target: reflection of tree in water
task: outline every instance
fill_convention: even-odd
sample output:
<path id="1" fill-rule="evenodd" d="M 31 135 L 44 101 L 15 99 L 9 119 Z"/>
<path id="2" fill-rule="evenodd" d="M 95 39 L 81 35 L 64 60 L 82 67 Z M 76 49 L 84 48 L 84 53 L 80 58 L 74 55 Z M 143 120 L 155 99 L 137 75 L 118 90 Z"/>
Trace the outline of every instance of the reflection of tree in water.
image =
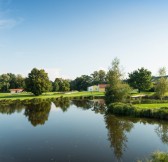
<path id="1" fill-rule="evenodd" d="M 156 125 L 155 132 L 156 132 L 158 136 L 161 140 L 163 143 L 168 144 L 168 123 L 165 121 L 161 121 L 152 119 L 136 118 L 131 118 L 130 120 L 134 123 L 140 122 L 141 123 L 145 124 Z"/>
<path id="2" fill-rule="evenodd" d="M 72 104 L 79 108 L 81 108 L 85 110 L 89 109 L 93 107 L 93 102 L 88 100 L 74 100 L 73 99 Z"/>
<path id="3" fill-rule="evenodd" d="M 63 112 L 66 112 L 70 106 L 70 100 L 71 99 L 67 98 L 59 97 L 61 98 L 57 98 L 51 101 L 54 103 L 55 107 L 57 107 L 61 108 Z"/>
<path id="4" fill-rule="evenodd" d="M 99 113 L 104 114 L 105 112 L 105 107 L 106 109 L 105 104 L 105 103 L 103 99 L 99 100 L 91 100 L 93 101 L 87 100 L 74 100 L 73 99 L 72 104 L 74 104 L 76 107 L 81 108 L 84 110 L 91 109 L 92 107 L 92 109 L 95 113 Z"/>
<path id="5" fill-rule="evenodd" d="M 0 103 L 0 113 L 5 114 L 12 114 L 16 112 L 18 112 L 18 113 L 22 111 L 24 108 L 24 106 L 20 100 L 1 100 Z"/>
<path id="6" fill-rule="evenodd" d="M 26 104 L 25 115 L 31 123 L 34 126 L 41 125 L 46 124 L 44 123 L 48 120 L 49 114 L 51 107 L 51 103 L 50 101 L 42 100 L 38 100 L 38 102 L 36 101 L 32 102 L 28 104 Z"/>
<path id="7" fill-rule="evenodd" d="M 126 133 L 131 131 L 131 130 L 133 127 L 133 123 L 131 121 L 123 119 L 124 118 L 118 118 L 112 115 L 105 115 L 105 119 L 106 127 L 108 130 L 108 138 L 111 143 L 111 147 L 113 148 L 114 152 L 115 155 L 119 162 L 122 157 L 123 153 L 125 150 L 127 146 L 126 144 L 127 142 L 127 138 Z"/>
<path id="8" fill-rule="evenodd" d="M 168 123 L 164 122 L 165 123 L 159 123 L 155 130 L 157 134 L 162 141 L 163 143 L 168 144 Z"/>
<path id="9" fill-rule="evenodd" d="M 104 99 L 100 99 L 98 100 L 94 100 L 93 111 L 95 111 L 95 113 L 97 113 L 104 114 L 106 110 L 106 107 Z"/>

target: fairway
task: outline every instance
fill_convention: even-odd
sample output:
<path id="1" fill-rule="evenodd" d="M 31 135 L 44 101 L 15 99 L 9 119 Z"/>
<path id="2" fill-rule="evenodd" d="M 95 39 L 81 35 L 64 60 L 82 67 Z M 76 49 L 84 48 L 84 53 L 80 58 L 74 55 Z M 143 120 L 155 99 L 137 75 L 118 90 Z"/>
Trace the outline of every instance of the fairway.
<path id="1" fill-rule="evenodd" d="M 39 96 L 35 96 L 31 93 L 26 93 L 26 92 L 18 94 L 2 93 L 0 93 L 0 100 L 10 99 L 11 100 L 15 100 L 17 99 L 22 100 L 27 99 L 40 98 L 44 99 L 49 98 L 67 97 L 87 97 L 91 96 L 95 97 L 98 96 L 102 96 L 102 97 L 104 96 L 104 92 L 81 92 L 74 91 L 70 92 L 63 93 L 57 92 L 51 92 L 43 93 L 43 94 Z"/>

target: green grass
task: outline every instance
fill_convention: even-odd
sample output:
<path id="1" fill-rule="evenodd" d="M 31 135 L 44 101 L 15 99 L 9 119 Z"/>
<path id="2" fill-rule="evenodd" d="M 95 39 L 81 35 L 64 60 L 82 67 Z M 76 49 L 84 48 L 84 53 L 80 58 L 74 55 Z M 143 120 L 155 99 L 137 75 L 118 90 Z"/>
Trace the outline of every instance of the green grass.
<path id="1" fill-rule="evenodd" d="M 168 103 L 158 103 L 154 104 L 135 104 L 134 106 L 138 107 L 137 108 L 149 109 L 152 108 L 150 109 L 155 109 L 163 107 L 168 107 Z"/>
<path id="2" fill-rule="evenodd" d="M 104 96 L 104 92 L 69 92 L 65 93 L 51 92 L 43 93 L 43 94 L 39 96 L 35 96 L 31 93 L 29 93 L 23 92 L 25 93 L 16 94 L 4 93 L 0 93 L 0 100 L 8 99 L 13 100 L 19 99 L 20 100 L 28 99 L 39 98 L 45 99 L 48 98 L 57 98 L 62 96 L 63 97 L 79 97 L 94 96 Z"/>

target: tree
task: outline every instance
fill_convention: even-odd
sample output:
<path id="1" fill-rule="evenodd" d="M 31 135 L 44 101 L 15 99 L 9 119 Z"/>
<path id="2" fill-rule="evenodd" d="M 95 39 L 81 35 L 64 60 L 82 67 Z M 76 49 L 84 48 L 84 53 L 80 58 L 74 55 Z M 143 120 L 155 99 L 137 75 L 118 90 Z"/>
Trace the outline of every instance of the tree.
<path id="1" fill-rule="evenodd" d="M 161 67 L 158 72 L 159 72 L 159 76 L 161 77 L 166 75 L 166 68 L 165 67 Z"/>
<path id="2" fill-rule="evenodd" d="M 75 80 L 71 81 L 70 86 L 71 84 L 71 90 L 85 91 L 88 89 L 86 88 L 92 85 L 92 77 L 87 75 L 83 75 L 81 76 L 76 78 Z"/>
<path id="3" fill-rule="evenodd" d="M 106 82 L 106 72 L 104 70 L 100 70 L 98 71 L 94 71 L 92 75 L 91 73 L 92 79 L 93 81 L 92 82 L 93 86 L 95 84 L 102 84 Z"/>
<path id="4" fill-rule="evenodd" d="M 54 92 L 58 92 L 60 90 L 60 86 L 61 78 L 56 78 L 54 82 L 53 83 L 53 90 Z"/>
<path id="5" fill-rule="evenodd" d="M 61 78 L 56 78 L 53 84 L 53 91 L 65 92 L 70 90 L 70 85 L 69 81 Z"/>
<path id="6" fill-rule="evenodd" d="M 70 85 L 68 80 L 63 80 L 62 84 L 61 85 L 61 89 L 59 89 L 63 92 L 69 91 L 70 89 Z"/>
<path id="7" fill-rule="evenodd" d="M 1 75 L 0 76 L 0 84 L 1 92 L 7 92 L 9 90 L 10 82 L 10 76 L 7 74 L 3 74 Z"/>
<path id="8" fill-rule="evenodd" d="M 114 102 L 122 102 L 128 95 L 130 91 L 130 89 L 129 85 L 123 82 L 122 80 L 122 76 L 123 76 L 120 69 L 119 64 L 120 63 L 118 58 L 116 58 L 112 61 L 112 65 L 109 70 L 107 74 L 107 79 L 109 86 L 106 87 L 105 96 L 106 103 L 107 105 Z"/>
<path id="9" fill-rule="evenodd" d="M 137 70 L 136 70 L 129 74 L 129 77 L 128 82 L 130 86 L 134 88 L 139 90 L 139 94 L 141 91 L 145 91 L 150 89 L 152 85 L 151 78 L 152 80 L 151 72 L 149 70 L 142 68 Z"/>
<path id="10" fill-rule="evenodd" d="M 166 76 L 166 70 L 164 67 L 159 69 L 159 73 L 160 77 L 156 83 L 155 89 L 156 93 L 156 96 L 160 98 L 162 101 L 162 99 L 167 91 L 168 91 L 168 79 L 164 76 Z"/>
<path id="11" fill-rule="evenodd" d="M 48 92 L 46 91 L 50 90 L 51 86 L 51 84 L 49 80 L 48 75 L 43 69 L 39 70 L 36 68 L 35 68 L 28 74 L 28 78 L 26 78 L 26 89 L 31 92 L 35 95 L 37 96 L 42 94 L 44 92 Z"/>

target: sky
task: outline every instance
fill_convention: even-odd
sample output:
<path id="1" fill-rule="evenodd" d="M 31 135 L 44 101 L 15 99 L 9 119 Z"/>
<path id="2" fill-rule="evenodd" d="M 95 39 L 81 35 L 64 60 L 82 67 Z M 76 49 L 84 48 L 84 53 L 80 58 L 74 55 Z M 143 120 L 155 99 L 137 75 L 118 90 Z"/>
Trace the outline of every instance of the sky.
<path id="1" fill-rule="evenodd" d="M 129 73 L 142 67 L 146 68 L 151 71 L 153 75 L 158 75 L 158 68 L 165 67 L 168 69 L 168 0 L 0 0 L 0 74 L 10 72 L 16 74 L 21 74 L 25 76 L 35 67 L 41 69 L 45 69 L 51 80 L 58 77 L 73 79 L 84 74 L 89 75 L 94 71 L 102 69 L 107 71 L 110 66 L 112 61 L 115 57 L 120 58 L 120 63 L 126 75 Z"/>

